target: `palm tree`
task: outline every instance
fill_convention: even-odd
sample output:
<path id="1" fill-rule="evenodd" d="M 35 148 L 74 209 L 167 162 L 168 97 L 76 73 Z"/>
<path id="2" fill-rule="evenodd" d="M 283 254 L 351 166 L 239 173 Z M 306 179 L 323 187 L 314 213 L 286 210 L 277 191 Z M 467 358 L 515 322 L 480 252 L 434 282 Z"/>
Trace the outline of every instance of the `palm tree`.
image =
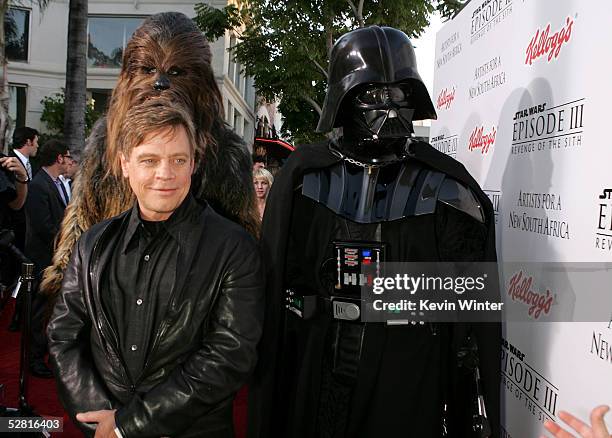
<path id="1" fill-rule="evenodd" d="M 87 73 L 87 28 L 88 0 L 70 0 L 69 7 L 69 20 L 67 42 L 67 57 L 65 91 L 64 132 L 65 140 L 69 149 L 77 154 L 83 150 L 85 142 L 85 128 Z"/>

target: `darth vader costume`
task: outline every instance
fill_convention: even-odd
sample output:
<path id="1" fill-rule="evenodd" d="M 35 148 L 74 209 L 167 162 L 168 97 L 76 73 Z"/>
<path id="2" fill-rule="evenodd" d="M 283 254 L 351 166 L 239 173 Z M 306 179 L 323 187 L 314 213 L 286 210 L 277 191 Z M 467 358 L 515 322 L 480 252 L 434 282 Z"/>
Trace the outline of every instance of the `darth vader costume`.
<path id="1" fill-rule="evenodd" d="M 413 137 L 412 121 L 437 117 L 429 96 L 418 74 L 413 48 L 405 33 L 392 28 L 372 26 L 350 32 L 339 39 L 332 49 L 329 71 L 329 86 L 318 130 L 325 133 L 339 126 L 343 134 L 336 140 L 298 147 L 276 178 L 267 202 L 262 231 L 264 259 L 267 266 L 268 288 L 264 333 L 260 346 L 259 364 L 250 387 L 249 438 L 278 436 L 294 438 L 329 437 L 461 437 L 489 435 L 488 430 L 474 434 L 474 400 L 470 374 L 458 366 L 458 357 L 469 339 L 476 347 L 490 436 L 499 436 L 500 324 L 412 324 L 402 325 L 361 322 L 358 296 L 334 281 L 334 269 L 349 258 L 383 254 L 385 262 L 496 261 L 493 209 L 487 197 L 461 164 Z"/>

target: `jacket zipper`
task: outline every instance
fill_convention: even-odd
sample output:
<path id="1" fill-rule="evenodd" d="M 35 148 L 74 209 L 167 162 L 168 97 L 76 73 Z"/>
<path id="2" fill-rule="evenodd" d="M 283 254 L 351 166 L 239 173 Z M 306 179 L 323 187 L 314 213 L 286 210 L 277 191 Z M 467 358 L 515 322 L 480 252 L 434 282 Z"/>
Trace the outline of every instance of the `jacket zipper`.
<path id="1" fill-rule="evenodd" d="M 98 318 L 98 327 L 101 339 L 103 339 L 106 345 L 109 346 L 121 365 L 124 376 L 126 377 L 130 386 L 130 392 L 134 394 L 136 386 L 133 382 L 126 365 L 117 347 L 116 348 L 114 343 L 106 339 L 100 318 Z M 105 322 L 116 342 L 118 343 L 118 337 L 107 317 L 100 302 L 99 314 L 103 317 Z M 98 257 L 97 250 L 99 245 L 99 241 L 102 240 L 102 235 L 95 243 L 92 253 L 92 260 L 90 263 L 90 267 L 93 260 Z M 93 282 L 97 287 L 97 283 L 95 279 L 95 274 L 94 270 L 90 268 L 89 270 L 90 276 Z M 95 301 L 95 292 L 92 286 L 92 297 Z M 97 263 L 94 266 L 99 267 Z"/>
<path id="2" fill-rule="evenodd" d="M 137 386 L 144 380 L 146 373 L 150 364 L 151 360 L 158 346 L 158 342 L 161 338 L 166 329 L 168 325 L 167 319 L 164 319 L 160 328 L 157 333 L 152 347 L 146 361 L 142 371 L 135 384 Z"/>
<path id="3" fill-rule="evenodd" d="M 169 299 L 165 317 L 159 329 L 156 334 L 153 344 L 145 362 L 143 369 L 140 375 L 136 381 L 136 386 L 144 379 L 152 358 L 158 346 L 159 341 L 167 328 L 168 324 L 169 326 L 168 318 L 169 320 L 168 313 L 173 307 L 174 303 L 174 299 L 177 293 L 177 289 L 175 287 Z M 177 260 L 181 259 L 180 258 L 180 247 L 177 256 Z M 175 283 L 176 285 L 176 278 Z"/>

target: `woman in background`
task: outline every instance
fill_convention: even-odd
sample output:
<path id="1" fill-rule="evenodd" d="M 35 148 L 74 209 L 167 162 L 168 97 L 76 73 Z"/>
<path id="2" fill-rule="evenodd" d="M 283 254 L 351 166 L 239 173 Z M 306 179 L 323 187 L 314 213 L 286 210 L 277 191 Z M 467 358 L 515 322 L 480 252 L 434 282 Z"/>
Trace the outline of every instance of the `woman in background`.
<path id="1" fill-rule="evenodd" d="M 254 169 L 253 176 L 253 180 L 256 196 L 257 205 L 260 216 L 262 220 L 264 212 L 267 198 L 274 179 L 271 173 L 266 169 L 262 167 Z"/>

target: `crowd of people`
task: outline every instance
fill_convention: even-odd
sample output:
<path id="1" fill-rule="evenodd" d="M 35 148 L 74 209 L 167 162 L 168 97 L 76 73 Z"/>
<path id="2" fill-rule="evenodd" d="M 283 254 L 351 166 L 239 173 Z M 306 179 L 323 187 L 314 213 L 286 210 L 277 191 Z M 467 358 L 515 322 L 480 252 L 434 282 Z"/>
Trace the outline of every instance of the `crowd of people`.
<path id="1" fill-rule="evenodd" d="M 51 139 L 39 146 L 39 131 L 28 127 L 18 127 L 13 133 L 10 156 L 3 159 L 5 168 L 13 173 L 6 176 L 17 187 L 26 191 L 25 202 L 21 205 L 8 201 L 3 203 L 2 224 L 0 228 L 13 231 L 15 237 L 14 244 L 34 265 L 34 273 L 35 277 L 31 311 L 30 372 L 37 377 L 52 378 L 52 373 L 45 361 L 45 356 L 48 350 L 46 332 L 47 296 L 40 292 L 39 286 L 44 269 L 50 266 L 54 252 L 54 243 L 62 221 L 65 209 L 70 202 L 72 181 L 79 165 L 62 140 Z M 1 253 L 3 270 L 0 282 L 7 292 L 12 292 L 21 284 L 20 277 L 21 267 L 14 255 L 6 252 Z M 19 331 L 24 293 L 18 293 L 16 306 L 8 330 Z M 3 194 L 8 197 L 15 196 L 10 189 Z"/>

